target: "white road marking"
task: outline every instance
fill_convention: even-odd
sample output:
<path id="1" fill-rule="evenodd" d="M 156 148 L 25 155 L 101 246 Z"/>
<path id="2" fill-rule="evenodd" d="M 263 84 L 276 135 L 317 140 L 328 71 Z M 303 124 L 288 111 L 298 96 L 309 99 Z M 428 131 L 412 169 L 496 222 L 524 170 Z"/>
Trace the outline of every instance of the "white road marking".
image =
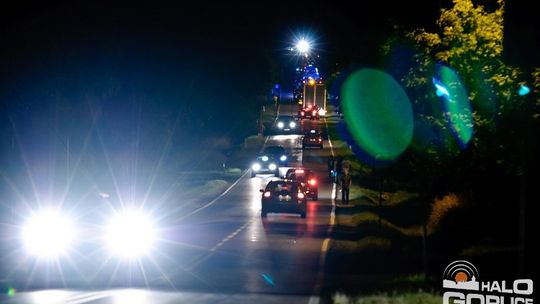
<path id="1" fill-rule="evenodd" d="M 218 249 L 222 246 L 227 242 L 232 239 L 236 236 L 242 231 L 250 224 L 254 222 L 259 216 L 252 218 L 239 228 L 227 236 L 211 248 L 208 253 L 190 265 L 187 269 L 190 270 L 194 268 L 202 263 L 212 256 L 215 252 Z M 242 176 L 237 179 L 232 185 L 216 198 L 207 204 L 185 216 L 182 219 L 212 205 L 219 199 L 228 193 L 233 187 L 237 185 L 240 180 L 251 170 L 247 169 Z M 260 154 L 263 150 L 271 136 L 266 136 L 265 140 L 259 152 Z M 279 114 L 280 105 L 278 105 L 276 118 L 274 120 L 274 124 Z"/>
<path id="2" fill-rule="evenodd" d="M 335 202 L 336 192 L 336 185 L 334 182 L 332 185 L 331 199 L 332 207 L 330 214 L 330 221 L 329 226 L 327 230 L 327 237 L 323 240 L 321 248 L 321 254 L 319 258 L 319 270 L 314 288 L 311 296 L 308 303 L 311 304 L 317 304 L 321 301 L 318 295 L 315 295 L 320 291 L 319 288 L 321 287 L 324 276 L 323 272 L 325 267 L 326 258 L 326 254 L 330 247 L 331 238 L 330 238 L 333 228 L 335 224 L 335 212 L 336 206 Z M 328 141 L 332 157 L 334 155 L 333 146 L 330 138 L 328 135 Z M 328 131 L 328 126 L 326 118 L 324 118 L 326 128 Z"/>
<path id="3" fill-rule="evenodd" d="M 203 210 L 214 204 L 217 201 L 229 192 L 232 188 L 236 186 L 243 177 L 246 176 L 249 171 L 250 170 L 246 170 L 237 180 L 222 193 L 217 197 L 212 200 L 208 203 L 179 218 L 177 221 L 178 222 Z"/>
<path id="4" fill-rule="evenodd" d="M 258 217 L 254 217 L 254 218 L 247 222 L 239 228 L 230 234 L 212 248 L 211 247 L 210 252 L 214 252 L 215 251 L 237 235 L 242 231 Z"/>

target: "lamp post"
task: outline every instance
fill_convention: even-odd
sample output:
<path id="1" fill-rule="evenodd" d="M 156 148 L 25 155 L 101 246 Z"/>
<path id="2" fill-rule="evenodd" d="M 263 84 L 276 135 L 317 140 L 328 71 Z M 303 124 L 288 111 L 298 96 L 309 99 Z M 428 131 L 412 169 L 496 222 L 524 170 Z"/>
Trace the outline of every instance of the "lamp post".
<path id="1" fill-rule="evenodd" d="M 311 48 L 311 43 L 304 38 L 301 38 L 296 44 L 296 50 L 300 53 L 307 57 L 309 52 Z"/>

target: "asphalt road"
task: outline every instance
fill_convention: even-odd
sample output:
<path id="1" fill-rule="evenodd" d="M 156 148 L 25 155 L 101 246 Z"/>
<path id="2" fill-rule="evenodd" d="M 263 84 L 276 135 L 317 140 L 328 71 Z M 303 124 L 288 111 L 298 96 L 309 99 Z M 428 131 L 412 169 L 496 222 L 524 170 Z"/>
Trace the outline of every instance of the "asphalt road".
<path id="1" fill-rule="evenodd" d="M 133 303 L 164 303 L 190 301 L 211 302 L 215 301 L 226 302 L 250 301 L 259 299 L 268 302 L 276 301 L 317 302 L 324 280 L 326 254 L 329 249 L 333 218 L 332 186 L 326 178 L 326 160 L 331 152 L 328 141 L 324 141 L 324 149 L 301 150 L 301 135 L 272 135 L 267 137 L 266 145 L 283 145 L 292 155 L 290 166 L 304 165 L 318 172 L 320 182 L 319 201 L 309 201 L 307 218 L 303 219 L 293 214 L 270 214 L 265 220 L 260 217 L 261 195 L 259 191 L 275 176 L 262 174 L 250 179 L 248 171 L 216 198 L 187 213 L 177 214 L 173 223 L 161 232 L 161 239 L 151 257 L 136 264 L 123 264 L 113 261 L 108 262 L 116 269 L 112 274 L 108 272 L 67 285 L 70 289 L 64 291 L 54 290 L 18 292 L 12 298 L 4 297 L 1 302 L 12 303 L 117 303 L 128 301 L 121 296 L 135 296 L 129 301 Z M 302 128 L 324 127 L 324 121 L 301 121 Z M 294 104 L 281 108 L 282 113 L 293 112 Z M 59 288 L 50 282 L 37 289 Z M 98 267 L 88 262 L 80 267 Z M 102 290 L 106 287 L 106 291 L 89 291 L 86 289 Z M 135 289 L 113 289 L 126 287 Z M 141 290 L 148 287 L 153 291 Z"/>

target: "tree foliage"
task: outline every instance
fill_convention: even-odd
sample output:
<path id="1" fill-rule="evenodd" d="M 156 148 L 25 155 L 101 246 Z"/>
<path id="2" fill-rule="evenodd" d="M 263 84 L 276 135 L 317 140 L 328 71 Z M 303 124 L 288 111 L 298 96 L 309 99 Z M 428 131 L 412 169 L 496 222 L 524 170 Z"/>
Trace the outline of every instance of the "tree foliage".
<path id="1" fill-rule="evenodd" d="M 423 182 L 426 188 L 437 188 L 442 192 L 449 189 L 434 187 L 434 183 L 458 184 L 461 189 L 479 173 L 469 174 L 475 171 L 481 171 L 484 164 L 500 166 L 508 172 L 517 173 L 522 165 L 520 149 L 524 147 L 516 142 L 516 137 L 526 133 L 524 128 L 531 125 L 525 121 L 537 119 L 539 103 L 529 96 L 519 96 L 518 91 L 520 85 L 525 83 L 526 75 L 518 68 L 506 64 L 503 59 L 504 19 L 504 0 L 498 0 L 494 8 L 489 9 L 481 5 L 475 5 L 472 0 L 454 0 L 452 7 L 441 10 L 441 14 L 436 21 L 437 28 L 435 32 L 418 29 L 402 34 L 401 39 L 394 39 L 382 49 L 389 55 L 397 48 L 397 41 L 405 41 L 414 46 L 415 50 L 410 68 L 401 79 L 412 100 L 416 118 L 415 142 L 407 158 L 411 168 Z M 441 99 L 436 93 L 432 80 L 440 64 L 449 67 L 458 74 L 467 92 L 472 111 L 470 124 L 474 131 L 472 139 L 465 148 L 458 145 L 453 137 L 451 116 L 457 113 L 450 113 L 443 107 Z M 532 74 L 534 94 L 540 92 L 540 69 L 536 69 Z"/>

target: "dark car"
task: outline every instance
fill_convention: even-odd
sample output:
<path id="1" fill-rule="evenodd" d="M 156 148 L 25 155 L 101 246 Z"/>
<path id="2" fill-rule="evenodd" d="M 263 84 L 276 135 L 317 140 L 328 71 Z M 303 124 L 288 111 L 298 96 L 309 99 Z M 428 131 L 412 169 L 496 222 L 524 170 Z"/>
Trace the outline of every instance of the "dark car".
<path id="1" fill-rule="evenodd" d="M 281 133 L 293 133 L 299 128 L 298 124 L 296 120 L 293 116 L 279 116 L 277 120 L 275 125 L 278 132 Z"/>
<path id="2" fill-rule="evenodd" d="M 251 166 L 251 177 L 255 177 L 257 174 L 268 173 L 274 174 L 277 177 L 279 177 L 279 162 L 272 157 L 271 155 L 267 155 L 263 154 L 258 156 Z"/>
<path id="3" fill-rule="evenodd" d="M 307 147 L 317 147 L 321 149 L 323 149 L 323 142 L 322 135 L 319 131 L 315 130 L 311 130 L 308 132 L 306 132 L 303 138 L 302 143 L 302 149 L 304 149 Z"/>
<path id="4" fill-rule="evenodd" d="M 264 148 L 263 153 L 272 157 L 278 161 L 280 166 L 287 166 L 289 161 L 289 156 L 286 150 L 283 146 L 268 146 Z"/>
<path id="5" fill-rule="evenodd" d="M 261 217 L 266 217 L 268 213 L 296 213 L 300 214 L 302 218 L 306 218 L 307 200 L 304 188 L 303 188 L 302 184 L 296 181 L 286 180 L 278 180 L 269 182 L 264 190 L 261 188 L 262 195 L 261 204 L 262 202 Z"/>
<path id="6" fill-rule="evenodd" d="M 292 168 L 286 171 L 285 179 L 288 180 L 295 181 L 301 183 L 305 191 L 306 197 L 313 200 L 318 200 L 318 186 L 319 182 L 317 176 L 310 170 L 306 168 L 302 167 Z"/>

